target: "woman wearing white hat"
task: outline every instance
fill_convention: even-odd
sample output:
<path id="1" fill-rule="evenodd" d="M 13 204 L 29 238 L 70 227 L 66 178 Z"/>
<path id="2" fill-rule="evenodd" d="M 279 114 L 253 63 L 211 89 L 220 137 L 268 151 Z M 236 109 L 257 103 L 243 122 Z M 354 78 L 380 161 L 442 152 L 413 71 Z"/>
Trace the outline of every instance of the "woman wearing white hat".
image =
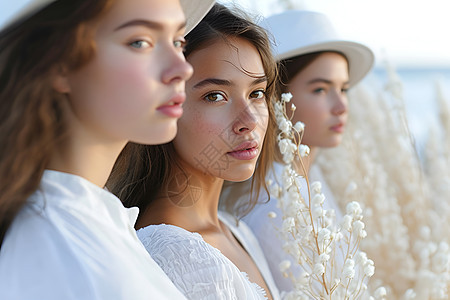
<path id="1" fill-rule="evenodd" d="M 281 80 L 279 87 L 281 92 L 289 92 L 293 94 L 292 102 L 297 106 L 292 122 L 301 121 L 306 125 L 302 142 L 310 147 L 310 154 L 304 160 L 310 179 L 322 181 L 322 191 L 326 196 L 328 207 L 334 209 L 339 220 L 340 215 L 339 208 L 334 203 L 332 194 L 322 180 L 319 169 L 312 165 L 318 148 L 333 147 L 337 146 L 341 141 L 347 118 L 347 90 L 365 76 L 372 66 L 374 59 L 372 51 L 364 45 L 343 39 L 338 35 L 330 22 L 324 14 L 308 11 L 288 11 L 269 17 L 263 25 L 273 34 L 276 42 L 275 55 L 280 64 L 280 74 Z M 282 291 L 291 291 L 293 287 L 290 279 L 284 277 L 279 269 L 279 264 L 290 257 L 281 249 L 284 242 L 275 229 L 274 222 L 281 228 L 282 219 L 280 210 L 276 205 L 277 199 L 271 198 L 267 204 L 267 198 L 260 197 L 258 205 L 243 219 L 255 233 L 265 254 L 278 287 Z M 243 188 L 230 185 L 222 196 L 222 200 L 234 198 Z M 268 176 L 275 180 L 280 178 L 284 166 L 279 163 L 274 163 L 273 173 Z M 268 212 L 277 212 L 276 220 L 269 220 Z"/>
<path id="2" fill-rule="evenodd" d="M 150 144 L 166 143 L 176 135 L 176 123 L 182 112 L 181 104 L 184 100 L 184 83 L 192 74 L 192 67 L 184 60 L 183 49 L 186 20 L 181 7 L 185 8 L 188 29 L 192 28 L 211 7 L 214 1 L 196 0 L 106 0 L 100 1 L 30 0 L 4 2 L 0 14 L 0 172 L 0 299 L 184 299 L 181 294 L 147 253 L 134 232 L 137 209 L 125 209 L 118 198 L 103 189 L 115 160 L 128 141 Z"/>

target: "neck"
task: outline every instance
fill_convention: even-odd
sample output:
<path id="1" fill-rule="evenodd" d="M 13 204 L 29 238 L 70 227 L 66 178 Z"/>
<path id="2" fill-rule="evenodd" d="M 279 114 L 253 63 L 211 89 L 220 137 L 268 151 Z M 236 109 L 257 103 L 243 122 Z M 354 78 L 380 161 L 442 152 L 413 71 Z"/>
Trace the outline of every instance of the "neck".
<path id="1" fill-rule="evenodd" d="M 108 178 L 116 159 L 125 145 L 125 142 L 102 142 L 98 139 L 85 136 L 76 135 L 68 138 L 61 143 L 51 159 L 48 169 L 54 170 L 77 175 L 86 179 L 102 188 L 103 188 Z"/>
<path id="2" fill-rule="evenodd" d="M 167 187 L 163 188 L 156 199 L 153 199 L 140 218 L 136 226 L 139 228 L 152 224 L 160 224 L 162 223 L 175 225 L 192 232 L 206 233 L 220 229 L 220 223 L 218 219 L 218 207 L 220 194 L 223 183 L 222 179 L 206 174 L 185 166 L 186 174 L 180 171 L 172 175 Z"/>

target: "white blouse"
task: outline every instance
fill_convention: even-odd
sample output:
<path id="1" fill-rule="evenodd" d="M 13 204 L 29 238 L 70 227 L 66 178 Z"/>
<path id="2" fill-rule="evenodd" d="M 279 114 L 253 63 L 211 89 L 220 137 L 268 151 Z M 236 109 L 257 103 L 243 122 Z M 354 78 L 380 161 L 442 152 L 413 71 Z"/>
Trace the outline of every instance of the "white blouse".
<path id="1" fill-rule="evenodd" d="M 246 273 L 242 272 L 224 255 L 217 249 L 204 241 L 200 234 L 190 232 L 182 228 L 171 225 L 161 224 L 159 225 L 151 225 L 138 230 L 137 234 L 150 254 L 171 279 L 177 288 L 183 292 L 188 299 L 197 300 L 201 299 L 210 300 L 241 299 L 249 300 L 266 299 L 264 290 L 255 283 L 250 282 Z M 272 294 L 279 294 L 267 269 L 267 264 L 264 260 L 266 268 L 264 279 L 270 282 L 273 289 Z M 254 261 L 259 268 L 261 261 Z"/>
<path id="2" fill-rule="evenodd" d="M 150 257 L 137 237 L 133 227 L 138 212 L 137 208 L 125 209 L 117 197 L 80 177 L 70 174 L 46 170 L 41 181 L 40 187 L 29 199 L 14 220 L 5 237 L 0 253 L 0 299 L 44 299 L 48 300 L 73 299 L 102 299 L 185 299 L 155 262 Z"/>

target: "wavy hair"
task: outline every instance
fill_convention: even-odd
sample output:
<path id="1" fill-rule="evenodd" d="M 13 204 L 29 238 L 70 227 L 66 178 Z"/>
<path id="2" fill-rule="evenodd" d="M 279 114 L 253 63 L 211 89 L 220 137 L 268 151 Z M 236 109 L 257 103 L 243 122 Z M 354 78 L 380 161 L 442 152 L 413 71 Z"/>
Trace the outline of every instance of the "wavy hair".
<path id="1" fill-rule="evenodd" d="M 268 168 L 272 164 L 274 156 L 275 134 L 269 134 L 275 132 L 275 123 L 273 109 L 274 90 L 277 79 L 277 65 L 271 52 L 271 41 L 265 30 L 253 22 L 240 11 L 230 9 L 220 4 L 215 4 L 202 21 L 186 36 L 187 44 L 184 56 L 189 57 L 192 53 L 206 47 L 216 40 L 228 41 L 229 38 L 241 38 L 251 43 L 258 51 L 262 61 L 264 71 L 268 81 L 266 92 L 266 99 L 269 111 L 269 123 L 261 154 L 252 180 L 251 189 L 256 191 L 256 197 L 251 197 L 251 200 L 238 203 L 229 203 L 236 215 L 242 216 L 249 212 L 254 206 L 258 197 L 261 186 L 267 191 L 264 179 Z M 152 200 L 167 186 L 170 176 L 180 170 L 186 178 L 186 189 L 189 184 L 187 175 L 178 162 L 172 142 L 162 145 L 148 146 L 129 143 L 122 152 L 115 165 L 107 184 L 108 188 L 122 200 L 125 206 L 137 206 L 143 211 Z"/>
<path id="2" fill-rule="evenodd" d="M 0 31 L 0 204 L 0 248 L 10 224 L 29 196 L 38 188 L 42 176 L 58 143 L 66 133 L 61 102 L 66 101 L 65 96 L 55 91 L 52 86 L 52 79 L 56 71 L 63 67 L 69 71 L 79 68 L 91 59 L 95 53 L 95 45 L 93 41 L 94 22 L 111 4 L 113 0 L 74 0 L 70 1 L 56 1 L 25 20 L 20 20 Z"/>

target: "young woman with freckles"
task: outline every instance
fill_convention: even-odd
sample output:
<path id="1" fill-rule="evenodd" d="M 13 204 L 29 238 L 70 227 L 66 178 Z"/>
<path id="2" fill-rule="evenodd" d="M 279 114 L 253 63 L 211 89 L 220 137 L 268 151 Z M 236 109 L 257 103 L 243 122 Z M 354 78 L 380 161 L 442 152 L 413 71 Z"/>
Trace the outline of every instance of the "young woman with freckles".
<path id="1" fill-rule="evenodd" d="M 326 197 L 325 209 L 334 209 L 338 221 L 342 216 L 339 208 L 333 199 L 333 195 L 323 180 L 319 170 L 313 163 L 319 149 L 339 146 L 347 122 L 348 107 L 347 90 L 363 78 L 373 65 L 374 56 L 371 50 L 363 45 L 340 37 L 333 26 L 325 15 L 309 11 L 298 11 L 292 10 L 266 18 L 263 26 L 274 36 L 276 45 L 274 52 L 280 67 L 280 79 L 278 83 L 279 94 L 290 92 L 293 96 L 291 103 L 297 106 L 291 123 L 301 121 L 306 125 L 301 143 L 309 146 L 310 154 L 302 159 L 311 182 L 318 180 L 322 182 L 322 191 Z M 243 218 L 257 237 L 268 262 L 279 291 L 291 291 L 293 287 L 290 279 L 284 277 L 279 269 L 280 262 L 293 259 L 282 249 L 284 242 L 275 227 L 281 228 L 283 214 L 277 206 L 277 198 L 269 198 L 261 193 L 255 208 Z M 250 182 L 226 185 L 220 198 L 224 210 L 230 210 L 229 203 L 248 201 Z M 273 165 L 273 171 L 266 177 L 276 182 L 281 180 L 283 168 L 282 159 L 278 152 L 278 159 Z M 277 216 L 274 220 L 268 218 L 269 212 L 275 212 Z M 303 173 L 301 166 L 297 165 L 299 173 Z"/>
<path id="2" fill-rule="evenodd" d="M 183 53 L 187 19 L 190 30 L 212 5 L 212 1 L 196 0 L 98 0 L 22 0 L 9 2 L 0 14 L 0 175 L 0 299 L 184 299 L 182 295 L 149 255 L 137 237 L 133 227 L 138 213 L 137 209 L 126 209 L 118 198 L 103 188 L 118 155 L 129 141 L 147 144 L 166 143 L 175 137 L 178 117 L 182 114 L 181 104 L 185 99 L 185 82 L 192 74 L 192 68 L 185 60 Z"/>
<path id="3" fill-rule="evenodd" d="M 237 230 L 232 216 L 218 213 L 218 201 L 224 180 L 235 181 L 246 180 L 256 172 L 255 187 L 259 191 L 268 163 L 257 163 L 259 157 L 270 163 L 273 149 L 274 129 L 273 110 L 271 101 L 274 94 L 273 85 L 276 79 L 276 64 L 271 54 L 269 41 L 265 30 L 235 12 L 217 3 L 194 30 L 186 36 L 188 42 L 185 52 L 187 60 L 194 68 L 194 76 L 186 83 L 186 101 L 183 105 L 184 113 L 178 123 L 179 130 L 173 142 L 160 146 L 143 146 L 131 145 L 117 163 L 108 187 L 120 197 L 127 206 L 139 206 L 142 212 L 136 225 L 138 235 L 151 255 L 188 299 L 280 299 L 266 262 L 254 237 L 243 222 Z"/>

